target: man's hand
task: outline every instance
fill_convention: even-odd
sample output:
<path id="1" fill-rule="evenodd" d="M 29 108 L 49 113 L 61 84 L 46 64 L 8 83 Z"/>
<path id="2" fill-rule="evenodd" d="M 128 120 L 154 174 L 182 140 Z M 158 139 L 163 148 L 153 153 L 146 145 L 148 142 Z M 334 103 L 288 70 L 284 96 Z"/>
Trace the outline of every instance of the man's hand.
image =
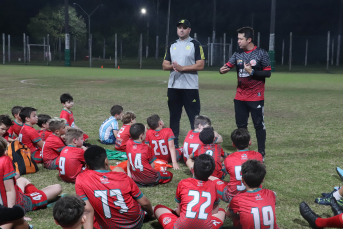
<path id="1" fill-rule="evenodd" d="M 172 63 L 172 64 L 174 71 L 179 72 L 183 71 L 183 67 L 181 66 L 175 61 L 175 62 Z"/>
<path id="2" fill-rule="evenodd" d="M 225 64 L 219 69 L 221 70 L 219 70 L 221 74 L 224 74 L 228 72 L 229 70 L 230 72 L 230 68 Z"/>
<path id="3" fill-rule="evenodd" d="M 250 63 L 247 63 L 247 65 L 244 61 L 244 70 L 250 75 L 252 71 L 252 67 L 251 67 Z"/>

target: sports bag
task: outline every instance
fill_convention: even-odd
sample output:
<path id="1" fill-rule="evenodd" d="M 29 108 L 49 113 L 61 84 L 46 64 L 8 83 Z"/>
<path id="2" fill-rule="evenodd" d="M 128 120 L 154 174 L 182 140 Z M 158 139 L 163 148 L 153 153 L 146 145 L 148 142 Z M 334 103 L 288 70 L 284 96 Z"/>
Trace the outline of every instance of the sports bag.
<path id="1" fill-rule="evenodd" d="M 37 166 L 35 161 L 31 159 L 31 152 L 29 148 L 25 145 L 18 141 L 13 141 L 9 146 L 8 148 L 7 155 L 12 159 L 14 168 L 16 172 L 20 173 L 21 175 L 25 174 L 34 173 L 38 171 L 39 170 Z"/>

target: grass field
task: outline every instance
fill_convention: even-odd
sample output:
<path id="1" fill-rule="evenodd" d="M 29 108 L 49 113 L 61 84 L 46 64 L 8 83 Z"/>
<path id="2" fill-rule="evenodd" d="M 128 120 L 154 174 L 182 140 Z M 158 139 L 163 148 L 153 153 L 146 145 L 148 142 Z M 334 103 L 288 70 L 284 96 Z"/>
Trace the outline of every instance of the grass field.
<path id="1" fill-rule="evenodd" d="M 266 81 L 265 118 L 267 132 L 266 157 L 267 174 L 263 187 L 275 191 L 277 195 L 276 217 L 280 228 L 308 228 L 307 222 L 299 215 L 299 202 L 306 201 L 319 214 L 324 217 L 332 216 L 330 207 L 315 205 L 314 200 L 322 192 L 328 192 L 342 183 L 335 171 L 336 166 L 343 166 L 339 159 L 342 152 L 342 141 L 343 131 L 341 118 L 343 113 L 343 74 L 337 74 L 275 73 Z M 24 66 L 0 66 L 0 93 L 1 99 L 0 114 L 9 114 L 13 105 L 30 106 L 37 108 L 39 113 L 45 113 L 51 116 L 59 116 L 62 107 L 59 101 L 59 96 L 67 91 L 73 95 L 75 104 L 73 110 L 76 122 L 90 137 L 90 143 L 98 144 L 98 130 L 102 122 L 110 116 L 110 107 L 115 104 L 122 104 L 125 111 L 132 111 L 136 113 L 138 122 L 146 123 L 146 118 L 153 113 L 159 114 L 168 127 L 169 119 L 166 96 L 169 73 L 161 70 L 148 70 L 102 69 Z M 221 75 L 217 72 L 205 71 L 200 73 L 199 80 L 200 84 L 201 112 L 211 118 L 214 127 L 224 138 L 223 147 L 226 152 L 231 153 L 235 150 L 231 147 L 230 134 L 235 128 L 233 101 L 236 85 L 235 72 Z M 172 183 L 152 188 L 141 188 L 142 192 L 150 199 L 153 205 L 164 204 L 170 207 L 175 207 L 174 197 L 178 181 L 190 176 L 186 166 L 182 165 L 182 170 L 175 172 Z M 75 194 L 74 186 L 58 180 L 58 171 L 49 171 L 41 167 L 37 174 L 24 175 L 40 188 L 56 183 L 62 184 L 64 193 Z M 26 214 L 33 219 L 31 223 L 36 228 L 57 228 L 52 217 L 52 209 L 45 209 L 34 212 L 30 212 Z M 190 127 L 185 111 L 181 120 L 180 140 L 184 139 Z M 252 121 L 248 120 L 252 138 L 251 150 L 258 150 Z M 143 228 L 159 228 L 156 220 L 145 224 Z M 231 222 L 228 218 L 225 222 L 225 227 L 230 228 Z M 222 208 L 227 206 L 221 201 Z"/>

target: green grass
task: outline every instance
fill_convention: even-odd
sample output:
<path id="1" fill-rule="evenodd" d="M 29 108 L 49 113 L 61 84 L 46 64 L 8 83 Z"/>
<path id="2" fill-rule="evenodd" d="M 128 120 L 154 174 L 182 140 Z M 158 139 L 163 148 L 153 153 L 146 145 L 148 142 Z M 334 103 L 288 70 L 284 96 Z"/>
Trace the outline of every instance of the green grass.
<path id="1" fill-rule="evenodd" d="M 299 202 L 306 201 L 319 214 L 325 217 L 333 216 L 329 207 L 314 204 L 314 200 L 322 192 L 328 192 L 342 183 L 335 171 L 335 166 L 343 166 L 340 161 L 343 131 L 341 118 L 343 111 L 342 89 L 343 79 L 342 71 L 335 69 L 337 74 L 293 73 L 273 73 L 271 78 L 266 81 L 265 119 L 267 131 L 266 156 L 267 175 L 262 186 L 277 192 L 276 216 L 279 228 L 308 228 L 306 221 L 299 215 Z M 30 106 L 37 108 L 39 113 L 44 113 L 58 117 L 62 108 L 58 98 L 62 93 L 69 92 L 74 98 L 74 115 L 77 125 L 90 135 L 90 143 L 97 144 L 98 130 L 102 122 L 110 116 L 109 109 L 113 104 L 122 104 L 125 111 L 132 111 L 136 113 L 138 122 L 146 123 L 146 118 L 153 113 L 159 114 L 168 127 L 169 115 L 166 97 L 169 74 L 161 70 L 138 70 L 99 68 L 77 68 L 25 66 L 0 66 L 0 75 L 1 79 L 0 92 L 1 99 L 0 114 L 9 114 L 13 105 Z M 231 147 L 230 134 L 235 128 L 233 100 L 237 81 L 234 71 L 223 76 L 213 71 L 202 71 L 199 78 L 200 85 L 201 113 L 210 116 L 214 127 L 224 138 L 223 147 L 226 152 L 232 153 L 234 149 Z M 190 176 L 184 164 L 181 171 L 174 172 L 174 180 L 168 184 L 152 188 L 142 188 L 143 193 L 150 199 L 153 205 L 164 204 L 170 207 L 175 207 L 174 197 L 177 185 L 180 180 Z M 37 174 L 24 175 L 40 188 L 56 183 L 62 184 L 64 193 L 75 194 L 74 185 L 64 183 L 57 178 L 57 171 L 49 171 L 41 167 Z M 45 209 L 34 212 L 28 212 L 27 216 L 33 218 L 32 224 L 37 228 L 57 228 L 52 217 L 52 209 Z M 184 139 L 190 127 L 185 111 L 181 120 L 180 140 Z M 252 138 L 251 150 L 258 150 L 252 121 L 248 120 Z M 156 221 L 144 224 L 144 228 L 156 227 Z M 224 225 L 229 227 L 233 224 L 227 218 Z M 222 208 L 227 206 L 221 201 Z"/>

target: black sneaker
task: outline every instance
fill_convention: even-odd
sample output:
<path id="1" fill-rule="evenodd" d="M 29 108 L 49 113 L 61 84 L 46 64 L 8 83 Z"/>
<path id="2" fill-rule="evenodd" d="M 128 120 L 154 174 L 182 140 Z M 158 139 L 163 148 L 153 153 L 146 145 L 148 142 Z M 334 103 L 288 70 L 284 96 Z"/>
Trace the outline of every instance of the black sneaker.
<path id="1" fill-rule="evenodd" d="M 340 214 L 343 213 L 343 211 L 341 207 L 338 203 L 336 199 L 333 196 L 330 201 L 332 211 L 335 216 Z"/>
<path id="2" fill-rule="evenodd" d="M 311 210 L 311 208 L 304 202 L 302 202 L 299 207 L 300 207 L 300 212 L 302 216 L 309 224 L 312 228 L 316 229 L 320 229 L 320 228 L 316 226 L 315 222 L 318 217 L 319 219 L 319 216 Z"/>

